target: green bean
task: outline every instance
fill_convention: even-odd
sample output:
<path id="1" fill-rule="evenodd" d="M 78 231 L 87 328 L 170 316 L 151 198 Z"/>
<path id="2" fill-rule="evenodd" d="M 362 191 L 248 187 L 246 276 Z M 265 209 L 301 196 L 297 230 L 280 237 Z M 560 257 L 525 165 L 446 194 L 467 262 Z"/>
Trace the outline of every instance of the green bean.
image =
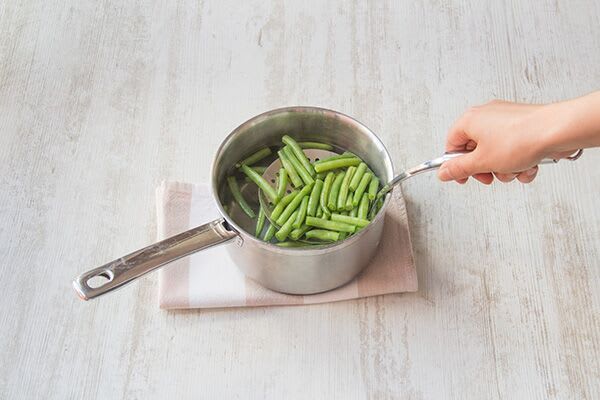
<path id="1" fill-rule="evenodd" d="M 259 209 L 258 219 L 256 225 L 255 234 L 258 238 L 263 229 L 266 217 L 264 210 L 261 206 Z"/>
<path id="2" fill-rule="evenodd" d="M 311 244 L 304 243 L 300 242 L 290 241 L 284 241 L 286 242 L 282 242 L 276 243 L 276 247 L 277 246 L 285 248 L 304 247 L 311 246 Z"/>
<path id="3" fill-rule="evenodd" d="M 334 231 L 353 233 L 355 230 L 355 226 L 344 223 L 317 218 L 308 216 L 306 219 L 306 225 Z"/>
<path id="4" fill-rule="evenodd" d="M 362 177 L 366 171 L 367 169 L 367 165 L 363 162 L 361 162 L 358 167 L 350 183 L 350 189 L 352 192 L 356 191 Z"/>
<path id="5" fill-rule="evenodd" d="M 267 168 L 266 166 L 252 166 L 254 167 L 250 167 L 260 175 L 263 175 Z M 244 181 L 249 183 L 253 183 L 253 182 L 248 176 L 244 176 Z"/>
<path id="6" fill-rule="evenodd" d="M 285 196 L 281 199 L 273 210 L 270 217 L 271 221 L 276 221 L 279 216 L 281 215 L 284 210 L 294 198 L 298 195 L 299 191 L 294 191 L 289 194 Z"/>
<path id="7" fill-rule="evenodd" d="M 322 189 L 320 197 L 320 203 L 321 209 L 322 209 L 324 213 L 325 211 L 329 212 L 328 205 L 327 206 L 330 191 L 335 177 L 335 173 L 333 172 L 329 172 L 326 177 L 324 181 L 323 189 Z"/>
<path id="8" fill-rule="evenodd" d="M 349 187 L 349 185 L 353 178 L 357 170 L 357 167 L 353 166 L 350 166 L 346 171 L 347 175 L 346 179 L 348 180 L 348 189 Z M 351 191 L 349 189 L 347 190 Z"/>
<path id="9" fill-rule="evenodd" d="M 333 212 L 331 217 L 332 221 L 343 223 L 360 227 L 362 228 L 368 225 L 370 222 L 369 220 L 338 214 Z"/>
<path id="10" fill-rule="evenodd" d="M 277 203 L 279 199 L 275 190 L 264 178 L 251 168 L 244 164 L 241 166 L 241 170 L 262 190 L 269 199 L 271 201 L 275 204 Z"/>
<path id="11" fill-rule="evenodd" d="M 378 199 L 374 205 L 372 207 L 369 213 L 368 219 L 370 220 L 374 220 L 373 219 L 381 208 L 383 204 L 383 197 L 379 199 Z"/>
<path id="12" fill-rule="evenodd" d="M 322 191 L 324 184 L 323 180 L 317 179 L 313 187 L 308 204 L 307 214 L 311 216 L 315 216 L 318 206 L 319 208 L 319 203 L 320 195 Z"/>
<path id="13" fill-rule="evenodd" d="M 345 171 L 340 171 L 336 176 L 334 180 L 329 193 L 328 202 L 327 207 L 328 205 L 329 210 L 333 211 L 337 211 L 337 201 L 341 185 L 345 175 Z"/>
<path id="14" fill-rule="evenodd" d="M 359 158 L 357 157 L 351 153 L 347 154 L 345 153 L 343 154 L 339 154 L 317 161 L 312 165 L 316 165 L 314 166 L 321 164 L 331 161 L 348 158 Z"/>
<path id="15" fill-rule="evenodd" d="M 267 242 L 269 242 L 273 237 L 276 231 L 276 226 L 271 224 L 265 233 L 263 240 Z"/>
<path id="16" fill-rule="evenodd" d="M 318 142 L 314 142 L 307 141 L 303 142 L 298 142 L 298 145 L 303 149 L 317 149 L 326 150 L 330 151 L 333 150 L 333 146 L 328 144 Z"/>
<path id="17" fill-rule="evenodd" d="M 234 165 L 238 168 L 245 164 L 246 165 L 250 165 L 254 164 L 270 155 L 272 153 L 270 148 L 269 147 L 265 147 L 239 162 Z"/>
<path id="18" fill-rule="evenodd" d="M 308 231 L 313 228 L 306 225 L 303 225 L 299 228 L 293 229 L 289 236 L 292 240 L 297 240 Z"/>
<path id="19" fill-rule="evenodd" d="M 363 219 L 367 219 L 368 215 L 369 205 L 369 198 L 367 193 L 364 193 L 361 200 L 360 204 L 359 204 L 357 217 Z"/>
<path id="20" fill-rule="evenodd" d="M 358 206 L 362 198 L 362 196 L 373 175 L 372 174 L 367 172 L 363 176 L 359 185 L 354 193 L 353 200 L 353 204 L 354 206 Z"/>
<path id="21" fill-rule="evenodd" d="M 322 207 L 318 207 L 318 209 L 316 213 L 316 217 L 319 218 L 323 217 L 324 211 L 323 213 L 323 209 Z"/>
<path id="22" fill-rule="evenodd" d="M 336 160 L 324 162 L 325 163 L 316 164 L 314 167 L 317 173 L 352 166 L 356 166 L 360 164 L 361 160 L 357 158 L 342 158 Z"/>
<path id="23" fill-rule="evenodd" d="M 297 217 L 293 224 L 293 228 L 297 229 L 298 228 L 303 224 L 306 217 L 308 206 L 309 201 L 309 197 L 307 196 L 303 198 L 299 207 Z"/>
<path id="24" fill-rule="evenodd" d="M 288 184 L 288 174 L 286 169 L 284 168 L 280 168 L 278 177 L 277 194 L 278 198 L 282 199 L 284 195 Z"/>
<path id="25" fill-rule="evenodd" d="M 341 185 L 340 188 L 337 201 L 337 210 L 344 210 L 346 207 L 346 202 L 348 194 L 349 188 L 349 184 L 357 168 L 351 165 L 346 171 L 346 173 Z"/>
<path id="26" fill-rule="evenodd" d="M 323 241 L 337 241 L 339 238 L 339 232 L 336 232 L 328 230 L 315 229 L 307 232 L 306 233 L 306 238 L 309 239 L 315 239 Z"/>
<path id="27" fill-rule="evenodd" d="M 293 165 L 287 156 L 284 151 L 280 150 L 277 154 L 284 168 L 285 168 L 294 187 L 298 188 L 303 186 L 303 182 L 295 169 Z"/>
<path id="28" fill-rule="evenodd" d="M 253 166 L 255 167 L 250 167 L 254 170 L 260 175 L 263 175 L 267 168 L 268 167 L 262 166 Z M 253 183 L 253 182 L 248 176 L 244 176 L 244 181 L 248 183 Z"/>
<path id="29" fill-rule="evenodd" d="M 369 211 L 368 218 L 371 222 L 372 221 L 377 213 L 377 207 L 375 203 L 372 208 Z"/>
<path id="30" fill-rule="evenodd" d="M 254 212 L 246 201 L 241 193 L 239 186 L 235 177 L 231 176 L 227 178 L 227 182 L 230 190 L 235 200 L 239 205 L 242 210 L 251 218 L 255 218 L 255 214 Z"/>
<path id="31" fill-rule="evenodd" d="M 313 167 L 303 151 L 301 147 L 293 138 L 288 135 L 284 135 L 282 138 L 282 142 L 289 146 L 296 157 L 301 164 L 311 176 L 315 176 L 315 171 Z"/>
<path id="32" fill-rule="evenodd" d="M 368 189 L 368 196 L 370 200 L 374 200 L 376 196 L 379 186 L 379 180 L 373 173 L 373 176 Z"/>
<path id="33" fill-rule="evenodd" d="M 351 194 L 348 194 L 348 195 L 345 206 L 345 210 L 347 211 L 351 211 L 355 208 L 353 205 L 353 198 Z"/>
<path id="34" fill-rule="evenodd" d="M 294 168 L 305 184 L 309 184 L 315 182 L 311 175 L 306 169 L 299 161 L 293 151 L 289 146 L 284 146 L 283 150 L 294 167 Z"/>
<path id="35" fill-rule="evenodd" d="M 285 240 L 293 229 L 293 224 L 296 219 L 296 217 L 298 213 L 298 211 L 294 211 L 290 216 L 285 222 L 286 223 L 281 224 L 281 227 L 275 234 L 276 239 L 280 241 L 280 242 Z"/>
<path id="36" fill-rule="evenodd" d="M 304 238 L 326 241 L 340 241 L 368 225 L 383 205 L 383 198 L 379 197 L 380 181 L 365 163 L 356 154 L 347 151 L 311 162 L 303 149 L 316 149 L 326 151 L 334 151 L 334 145 L 313 141 L 298 142 L 288 134 L 282 137 L 283 146 L 276 152 L 282 165 L 278 172 L 276 189 L 263 176 L 267 168 L 260 161 L 269 157 L 275 150 L 268 147 L 262 148 L 236 164 L 247 180 L 257 185 L 264 195 L 274 207 L 267 221 L 267 215 L 270 207 L 264 206 L 259 209 L 254 233 L 258 238 L 264 233 L 264 240 L 276 242 L 283 247 L 294 247 L 303 245 L 297 241 Z M 243 181 L 231 176 L 226 179 L 234 201 L 227 205 L 231 207 L 235 202 L 250 218 L 256 218 L 256 213 L 244 199 L 239 186 Z M 286 195 L 290 183 L 296 190 Z"/>
<path id="37" fill-rule="evenodd" d="M 382 197 L 377 203 L 377 210 L 379 211 L 383 205 L 384 203 L 384 198 Z"/>
<path id="38" fill-rule="evenodd" d="M 289 203 L 285 209 L 277 219 L 276 222 L 280 226 L 286 222 L 290 216 L 298 207 L 302 201 L 303 198 L 309 195 L 313 185 L 307 185 L 300 190 L 295 198 Z"/>
<path id="39" fill-rule="evenodd" d="M 391 189 L 388 184 L 385 184 L 380 190 L 379 189 L 377 193 L 374 201 L 377 202 L 383 198 Z"/>

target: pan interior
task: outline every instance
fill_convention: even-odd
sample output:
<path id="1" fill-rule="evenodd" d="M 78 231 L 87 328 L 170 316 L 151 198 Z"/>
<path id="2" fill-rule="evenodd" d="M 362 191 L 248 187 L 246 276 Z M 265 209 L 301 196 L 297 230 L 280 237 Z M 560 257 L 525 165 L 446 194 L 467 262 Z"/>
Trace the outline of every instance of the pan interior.
<path id="1" fill-rule="evenodd" d="M 258 210 L 262 201 L 268 219 L 270 220 L 270 216 L 273 206 L 262 191 L 258 190 L 255 184 L 247 180 L 243 174 L 238 174 L 237 178 L 240 183 L 240 189 L 244 197 L 253 210 Z M 250 218 L 230 196 L 227 203 L 223 206 L 229 211 L 229 216 L 240 226 L 247 232 L 255 232 L 256 218 Z M 275 188 L 277 187 L 279 172 L 282 167 L 280 160 L 275 157 L 261 176 Z M 305 149 L 304 152 L 311 163 L 340 153 L 330 151 L 317 149 Z M 294 189 L 290 182 L 286 188 L 286 194 L 291 193 Z M 300 240 L 308 243 L 323 244 L 317 241 Z M 263 236 L 268 226 L 266 223 L 260 236 Z M 259 166 L 263 166 L 265 163 L 261 162 Z"/>
<path id="2" fill-rule="evenodd" d="M 262 148 L 269 146 L 275 152 L 256 165 L 269 167 L 277 158 L 275 150 L 281 147 L 281 138 L 285 133 L 298 141 L 312 141 L 330 144 L 334 147 L 335 153 L 352 152 L 362 158 L 384 183 L 393 177 L 393 168 L 388 154 L 383 145 L 368 128 L 348 116 L 329 110 L 313 107 L 290 107 L 269 112 L 255 117 L 236 128 L 225 140 L 218 151 L 212 166 L 212 186 L 219 204 L 234 226 L 254 236 L 256 219 L 247 217 L 232 198 L 226 182 L 228 176 L 235 175 L 245 198 L 255 211 L 259 210 L 258 191 L 253 183 L 246 182 L 245 177 L 235 168 L 235 163 Z M 268 181 L 275 187 L 276 177 L 269 172 Z M 280 168 L 273 166 L 276 174 Z"/>
<path id="3" fill-rule="evenodd" d="M 275 186 L 277 184 L 279 176 L 279 172 L 282 167 L 281 161 L 278 159 L 271 163 L 264 173 L 263 176 L 268 182 Z M 310 162 L 314 162 L 332 156 L 339 154 L 331 151 L 316 149 L 305 149 L 304 152 Z M 268 199 L 262 191 L 259 191 L 260 202 L 264 207 L 267 217 L 270 217 L 274 205 Z M 285 192 L 288 194 L 294 189 L 289 181 Z"/>

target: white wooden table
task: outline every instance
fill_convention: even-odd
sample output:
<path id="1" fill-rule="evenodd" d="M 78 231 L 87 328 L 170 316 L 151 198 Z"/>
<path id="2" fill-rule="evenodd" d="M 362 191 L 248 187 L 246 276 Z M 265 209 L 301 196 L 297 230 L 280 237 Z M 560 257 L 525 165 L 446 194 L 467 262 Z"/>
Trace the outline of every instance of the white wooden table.
<path id="1" fill-rule="evenodd" d="M 543 103 L 600 89 L 600 4 L 596 1 L 473 2 L 417 1 L 217 1 L 213 2 L 73 1 L 15 1 L 0 4 L 0 351 L 0 399 L 334 398 L 497 399 L 600 399 L 600 151 L 588 151 L 580 161 L 544 167 L 533 185 L 440 184 L 432 174 L 404 185 L 420 285 L 418 294 L 387 296 L 316 306 L 170 312 L 158 310 L 156 275 L 94 302 L 79 302 L 71 288 L 71 279 L 80 272 L 149 243 L 155 239 L 154 189 L 162 179 L 206 182 L 212 157 L 220 141 L 237 125 L 259 112 L 286 105 L 319 105 L 352 114 L 380 135 L 393 155 L 397 168 L 422 161 L 442 152 L 447 127 L 468 106 L 494 98 Z"/>

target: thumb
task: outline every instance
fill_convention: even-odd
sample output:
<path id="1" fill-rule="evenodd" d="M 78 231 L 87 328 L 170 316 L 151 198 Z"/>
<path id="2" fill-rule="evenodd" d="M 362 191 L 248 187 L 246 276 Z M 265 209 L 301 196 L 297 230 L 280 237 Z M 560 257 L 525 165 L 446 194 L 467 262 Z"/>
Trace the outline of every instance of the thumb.
<path id="1" fill-rule="evenodd" d="M 442 181 L 460 180 L 461 179 L 467 178 L 477 173 L 479 173 L 477 159 L 475 151 L 447 161 L 443 163 L 438 172 L 438 178 Z"/>

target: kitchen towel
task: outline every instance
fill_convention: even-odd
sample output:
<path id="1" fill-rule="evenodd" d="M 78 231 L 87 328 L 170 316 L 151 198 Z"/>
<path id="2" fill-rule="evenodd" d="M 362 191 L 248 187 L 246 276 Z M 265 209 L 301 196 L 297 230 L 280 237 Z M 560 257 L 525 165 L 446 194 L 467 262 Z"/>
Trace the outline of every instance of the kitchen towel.
<path id="1" fill-rule="evenodd" d="M 272 291 L 245 277 L 229 257 L 226 247 L 234 243 L 217 246 L 178 260 L 161 269 L 159 276 L 159 306 L 164 309 L 210 308 L 310 304 L 352 299 L 392 293 L 417 291 L 417 277 L 412 252 L 405 204 L 400 189 L 394 189 L 393 200 L 387 211 L 383 237 L 376 255 L 368 267 L 357 277 L 349 283 L 339 288 L 323 293 L 311 295 L 288 295 Z M 219 214 L 208 186 L 176 182 L 163 182 L 157 189 L 157 221 L 158 241 L 168 237 L 218 218 Z"/>

